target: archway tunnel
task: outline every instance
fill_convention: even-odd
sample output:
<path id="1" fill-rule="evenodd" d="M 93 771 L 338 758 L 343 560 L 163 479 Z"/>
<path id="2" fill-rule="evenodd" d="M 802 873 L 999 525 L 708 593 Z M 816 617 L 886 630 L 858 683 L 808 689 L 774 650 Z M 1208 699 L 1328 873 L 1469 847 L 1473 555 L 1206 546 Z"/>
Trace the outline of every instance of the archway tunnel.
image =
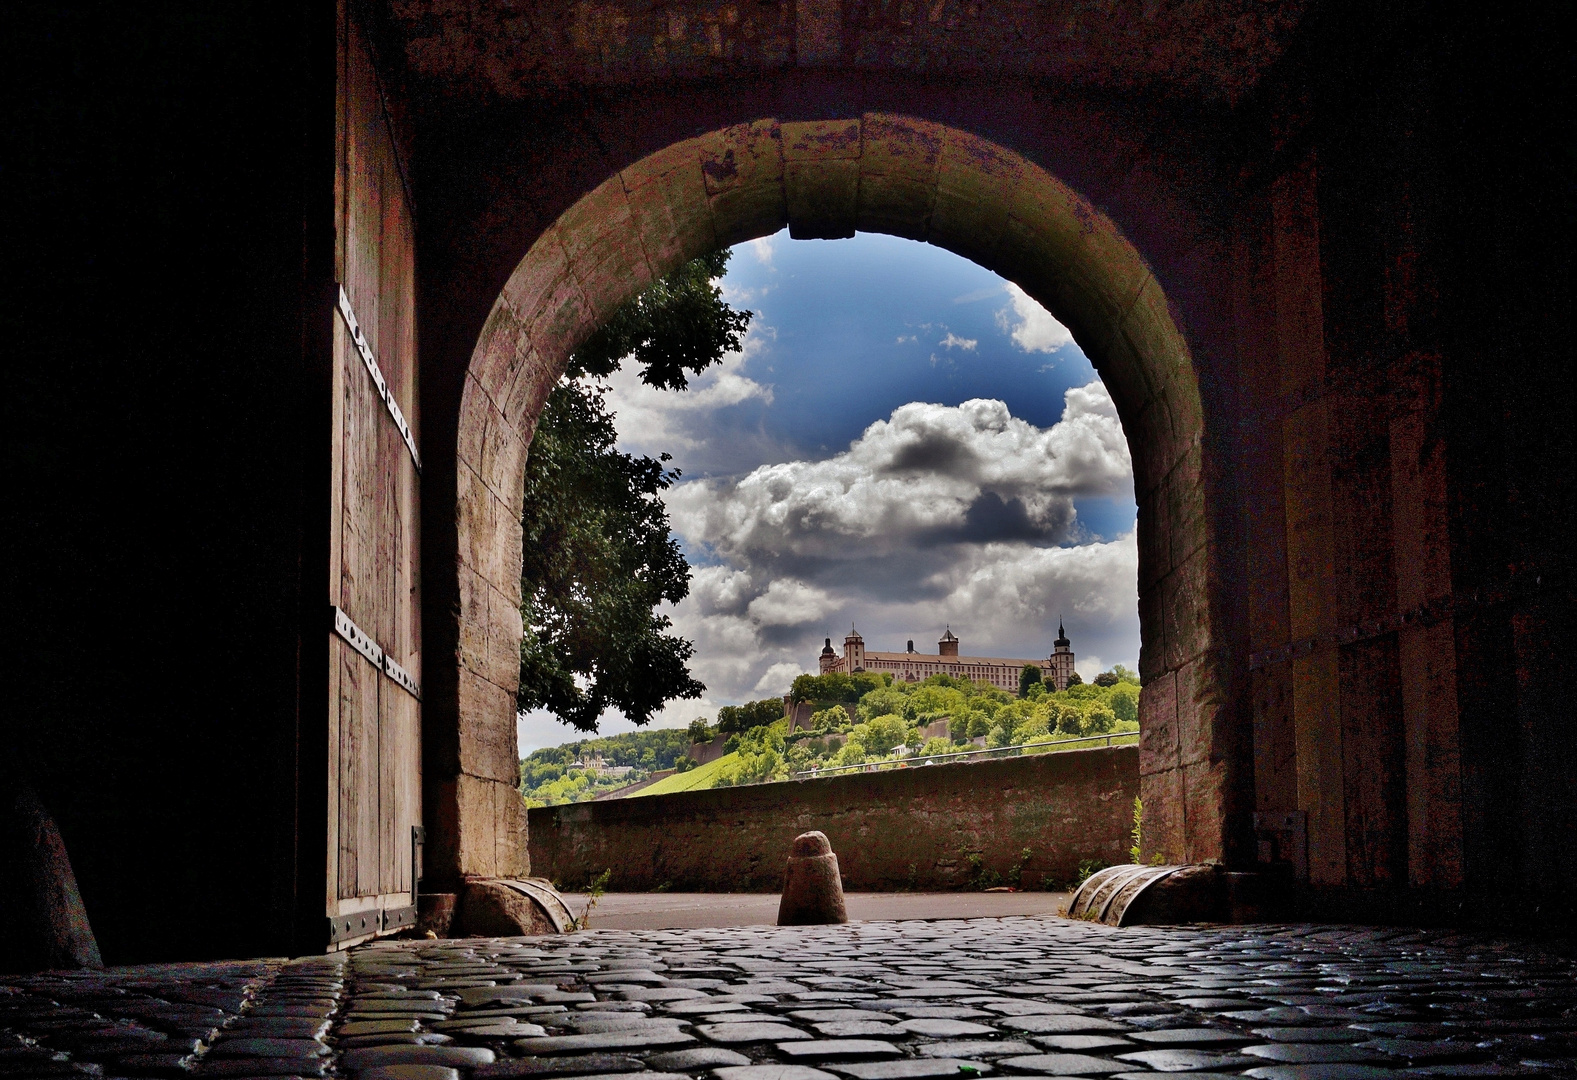
<path id="1" fill-rule="evenodd" d="M 1110 389 L 1132 449 L 1138 508 L 1144 794 L 1149 854 L 1245 869 L 1291 862 L 1306 915 L 1381 919 L 1506 920 L 1505 881 L 1547 898 L 1540 917 L 1563 918 L 1576 885 L 1570 543 L 1574 520 L 1568 176 L 1555 147 L 1569 144 L 1567 98 L 1555 11 L 1413 13 L 1321 3 L 1072 7 L 941 5 L 930 22 L 883 4 L 640 5 L 302 4 L 287 14 L 239 5 L 204 22 L 141 24 L 129 13 L 37 36 L 62 72 L 21 118 L 36 156 L 20 220 L 52 223 L 16 249 L 36 269 L 17 296 L 22 493 L 14 567 L 16 767 L 55 817 L 107 960 L 317 951 L 402 925 L 417 891 L 527 872 L 511 693 L 519 662 L 520 479 L 537 413 L 574 346 L 623 299 L 688 256 L 788 227 L 796 237 L 882 232 L 943 246 L 1020 285 L 1070 328 Z M 93 621 L 122 630 L 111 648 L 83 645 Z M 94 122 L 62 126 L 57 101 Z"/>
<path id="2" fill-rule="evenodd" d="M 792 122 L 758 120 L 678 142 L 632 164 L 587 193 L 538 239 L 508 278 L 477 343 L 462 398 L 457 463 L 460 641 L 482 647 L 462 650 L 462 679 L 472 683 L 466 729 L 513 730 L 513 664 L 519 641 L 519 526 L 522 477 L 536 416 L 574 349 L 627 297 L 696 254 L 775 233 L 786 225 L 792 237 L 835 239 L 866 230 L 931 242 L 1008 276 L 1065 321 L 1102 372 L 1133 444 L 1140 544 L 1141 671 L 1149 684 L 1141 699 L 1148 856 L 1191 861 L 1223 860 L 1227 855 L 1233 773 L 1247 764 L 1225 749 L 1234 733 L 1214 729 L 1227 715 L 1207 706 L 1226 697 L 1216 675 L 1230 666 L 1213 658 L 1208 579 L 1211 552 L 1203 462 L 1206 441 L 1192 359 L 1153 274 L 1109 219 L 1049 174 L 999 145 L 947 126 L 900 115 L 870 114 L 851 120 Z M 491 776 L 462 771 L 456 782 L 459 874 L 496 874 L 508 870 L 466 846 L 466 806 L 489 807 L 484 782 L 513 784 L 513 761 L 500 761 Z"/>

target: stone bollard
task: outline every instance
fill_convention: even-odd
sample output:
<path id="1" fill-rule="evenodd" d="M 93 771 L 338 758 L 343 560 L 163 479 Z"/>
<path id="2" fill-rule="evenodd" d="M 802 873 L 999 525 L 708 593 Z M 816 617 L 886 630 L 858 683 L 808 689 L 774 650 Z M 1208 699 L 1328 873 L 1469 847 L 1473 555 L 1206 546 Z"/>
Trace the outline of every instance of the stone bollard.
<path id="1" fill-rule="evenodd" d="M 779 926 L 799 925 L 840 924 L 848 921 L 837 859 L 825 834 L 819 831 L 811 831 L 798 836 L 793 843 L 788 861 L 778 919 Z"/>

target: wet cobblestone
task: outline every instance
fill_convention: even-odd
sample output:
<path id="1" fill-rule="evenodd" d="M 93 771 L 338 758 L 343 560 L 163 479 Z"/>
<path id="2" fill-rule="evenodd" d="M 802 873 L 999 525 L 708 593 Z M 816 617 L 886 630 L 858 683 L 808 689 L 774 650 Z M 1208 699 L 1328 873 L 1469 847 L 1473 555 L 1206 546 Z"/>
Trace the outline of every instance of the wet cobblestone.
<path id="1" fill-rule="evenodd" d="M 0 978 L 0 1078 L 359 1077 L 369 1080 L 514 1077 L 665 1080 L 909 1080 L 996 1075 L 1139 1078 L 1186 1072 L 1191 1080 L 1233 1075 L 1263 1080 L 1400 1080 L 1411 1077 L 1577 1075 L 1577 973 L 1563 955 L 1471 934 L 1303 926 L 1118 930 L 1048 917 L 813 927 L 667 931 L 591 931 L 564 937 L 375 943 L 346 954 L 287 961 L 176 965 Z"/>

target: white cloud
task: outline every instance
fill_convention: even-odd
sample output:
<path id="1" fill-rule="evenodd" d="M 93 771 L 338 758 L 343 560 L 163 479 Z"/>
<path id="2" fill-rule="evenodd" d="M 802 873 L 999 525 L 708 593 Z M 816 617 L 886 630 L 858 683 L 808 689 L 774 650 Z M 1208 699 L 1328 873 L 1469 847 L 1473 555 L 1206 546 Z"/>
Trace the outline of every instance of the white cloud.
<path id="1" fill-rule="evenodd" d="M 796 677 L 805 671 L 805 666 L 801 663 L 793 661 L 786 661 L 771 665 L 752 689 L 752 693 L 759 697 L 778 696 L 787 691 Z"/>
<path id="2" fill-rule="evenodd" d="M 678 486 L 667 498 L 677 530 L 737 566 L 763 559 L 843 559 L 852 549 L 867 556 L 947 543 L 979 543 L 1001 538 L 1054 544 L 1069 538 L 1073 523 L 1073 497 L 1119 494 L 1131 490 L 1131 468 L 1126 441 L 1104 386 L 1097 382 L 1067 392 L 1062 420 L 1045 430 L 1012 416 L 1003 402 L 976 398 L 954 407 L 911 402 L 870 426 L 846 451 L 821 461 L 793 461 L 761 466 L 739 480 L 699 481 Z"/>
<path id="3" fill-rule="evenodd" d="M 1072 342 L 1072 334 L 1036 301 L 1015 284 L 1008 283 L 1006 287 L 1010 298 L 1011 318 L 1006 307 L 997 313 L 997 322 L 1004 332 L 1009 333 L 1016 346 L 1024 352 L 1052 353 Z"/>
<path id="4" fill-rule="evenodd" d="M 674 453 L 702 448 L 715 427 L 714 417 L 718 410 L 753 401 L 769 406 L 773 399 L 773 387 L 750 378 L 743 372 L 748 363 L 770 345 L 773 335 L 770 327 L 752 325 L 740 351 L 726 354 L 721 363 L 690 379 L 688 390 L 677 392 L 653 388 L 640 380 L 638 364 L 626 363 L 607 380 L 610 390 L 606 403 L 614 413 L 620 448 L 628 452 L 654 454 L 663 451 Z M 761 446 L 755 460 L 771 459 L 783 455 L 779 447 Z"/>
<path id="5" fill-rule="evenodd" d="M 953 298 L 952 303 L 957 304 L 963 304 L 975 302 L 1001 295 L 1003 290 L 999 285 L 975 290 Z"/>
<path id="6" fill-rule="evenodd" d="M 949 331 L 945 337 L 939 342 L 940 346 L 948 348 L 959 348 L 969 351 L 975 350 L 978 344 L 978 339 L 969 339 L 960 337 Z"/>
<path id="7" fill-rule="evenodd" d="M 774 236 L 760 238 L 750 241 L 747 245 L 757 260 L 764 266 L 771 267 L 776 248 Z"/>
<path id="8" fill-rule="evenodd" d="M 1001 402 L 977 399 L 953 407 L 911 402 L 870 427 L 846 450 L 823 461 L 797 460 L 765 465 L 734 479 L 684 482 L 666 495 L 674 526 L 692 548 L 717 561 L 694 569 L 690 596 L 670 610 L 675 631 L 696 643 L 693 673 L 709 687 L 704 700 L 671 703 L 661 722 L 677 726 L 727 703 L 781 695 L 799 672 L 813 671 L 823 636 L 840 636 L 854 618 L 872 649 L 900 649 L 909 637 L 925 652 L 946 623 L 965 638 L 965 653 L 1040 658 L 1049 651 L 1058 618 L 1065 618 L 1083 666 L 1117 656 L 1134 667 L 1138 651 L 1135 538 L 1132 531 L 1111 541 L 1081 544 L 1073 501 L 1076 497 L 1120 495 L 1132 490 L 1127 446 L 1105 387 L 1097 382 L 1067 391 L 1060 422 L 1045 430 L 1012 416 Z"/>
<path id="9" fill-rule="evenodd" d="M 896 339 L 895 343 L 900 345 L 907 342 L 912 343 L 917 341 L 916 335 L 899 335 Z"/>
<path id="10" fill-rule="evenodd" d="M 775 626 L 797 626 L 816 620 L 829 606 L 831 598 L 825 591 L 788 577 L 772 581 L 765 592 L 751 600 L 746 610 L 749 617 L 756 623 Z"/>

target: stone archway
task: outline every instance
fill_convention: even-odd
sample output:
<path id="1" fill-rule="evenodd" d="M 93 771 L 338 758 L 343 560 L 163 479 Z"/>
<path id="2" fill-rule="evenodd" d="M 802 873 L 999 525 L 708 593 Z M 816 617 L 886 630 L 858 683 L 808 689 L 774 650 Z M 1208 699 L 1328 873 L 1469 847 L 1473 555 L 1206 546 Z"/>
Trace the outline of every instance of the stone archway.
<path id="1" fill-rule="evenodd" d="M 537 416 L 573 349 L 624 300 L 689 257 L 788 228 L 795 238 L 845 238 L 860 230 L 887 233 L 944 246 L 1018 284 L 1066 324 L 1105 380 L 1130 440 L 1137 496 L 1141 638 L 1141 788 L 1146 804 L 1146 852 L 1175 862 L 1223 859 L 1230 846 L 1237 761 L 1223 685 L 1223 635 L 1217 633 L 1209 597 L 1220 554 L 1212 535 L 1203 410 L 1191 355 L 1155 276 L 1112 221 L 1042 168 L 1010 150 L 958 129 L 895 114 L 866 114 L 858 119 L 794 122 L 765 119 L 678 142 L 622 170 L 576 202 L 536 239 L 495 300 L 467 368 L 458 423 L 456 502 L 459 645 L 459 776 L 439 794 L 438 820 L 452 831 L 454 870 L 465 876 L 516 875 L 526 870 L 524 813 L 513 787 L 514 704 L 519 638 L 520 503 L 525 459 Z"/>

